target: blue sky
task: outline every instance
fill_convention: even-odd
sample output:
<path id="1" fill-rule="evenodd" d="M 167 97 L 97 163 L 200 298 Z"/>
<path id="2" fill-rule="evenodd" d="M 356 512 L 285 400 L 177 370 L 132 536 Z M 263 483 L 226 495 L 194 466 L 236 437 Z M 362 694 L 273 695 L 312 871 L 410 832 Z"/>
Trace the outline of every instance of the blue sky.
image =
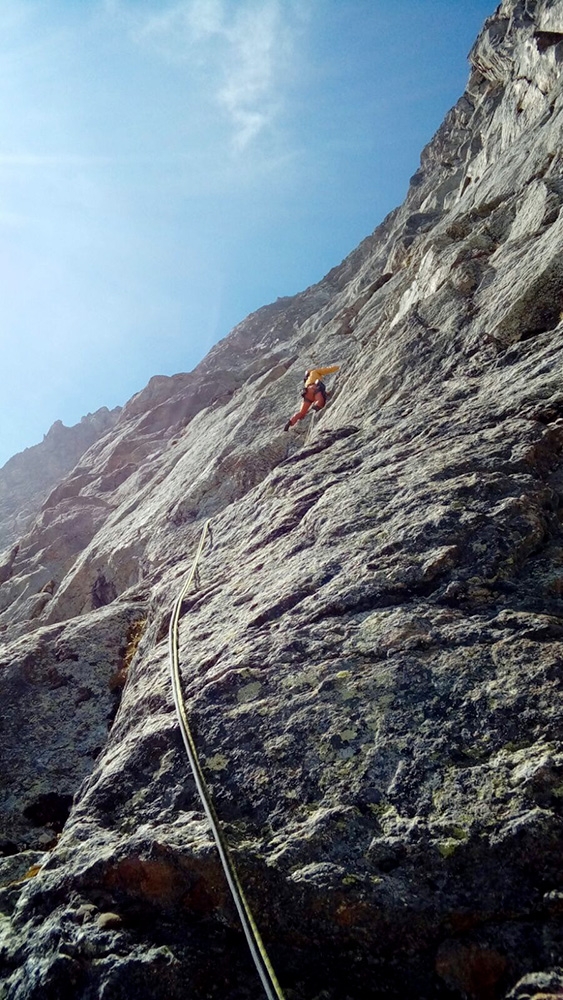
<path id="1" fill-rule="evenodd" d="M 246 314 L 279 296 L 294 294 L 316 281 L 346 256 L 404 197 L 422 148 L 463 90 L 468 76 L 467 53 L 485 18 L 495 10 L 494 0 L 2 0 L 0 11 L 0 307 L 2 336 L 0 462 L 39 440 L 57 418 L 70 425 L 100 406 L 122 404 L 154 375 L 188 370 Z"/>

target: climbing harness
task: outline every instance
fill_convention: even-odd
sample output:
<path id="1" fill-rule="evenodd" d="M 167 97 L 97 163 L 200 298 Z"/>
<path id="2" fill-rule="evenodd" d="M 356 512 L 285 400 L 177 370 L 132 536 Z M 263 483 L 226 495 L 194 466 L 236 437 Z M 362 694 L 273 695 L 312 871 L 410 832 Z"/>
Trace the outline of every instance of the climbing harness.
<path id="1" fill-rule="evenodd" d="M 314 402 L 317 393 L 320 392 L 323 397 L 324 403 L 326 403 L 327 395 L 327 391 L 325 383 L 321 380 L 317 380 L 314 382 L 304 387 L 301 391 L 301 397 L 311 402 Z"/>
<path id="2" fill-rule="evenodd" d="M 183 740 L 200 798 L 212 832 L 226 878 L 235 903 L 249 948 L 268 1000 L 285 1000 L 233 863 L 229 848 L 218 819 L 200 762 L 195 742 L 189 723 L 182 690 L 179 657 L 179 625 L 182 603 L 193 581 L 197 578 L 198 566 L 207 537 L 212 538 L 209 518 L 203 525 L 198 546 L 190 572 L 178 595 L 173 608 L 169 630 L 169 646 L 171 675 L 175 707 Z"/>

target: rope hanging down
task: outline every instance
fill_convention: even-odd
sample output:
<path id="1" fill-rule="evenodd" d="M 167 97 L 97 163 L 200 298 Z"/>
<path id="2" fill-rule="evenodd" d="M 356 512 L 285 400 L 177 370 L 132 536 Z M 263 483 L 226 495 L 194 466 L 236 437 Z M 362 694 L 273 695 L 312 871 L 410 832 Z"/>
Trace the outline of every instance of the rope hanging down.
<path id="1" fill-rule="evenodd" d="M 172 613 L 169 630 L 170 666 L 175 707 L 182 736 L 199 795 L 213 835 L 228 884 L 234 900 L 249 948 L 268 1000 L 285 1000 L 234 866 L 228 845 L 221 829 L 199 759 L 193 735 L 190 728 L 182 691 L 179 658 L 179 623 L 182 602 L 198 572 L 198 566 L 207 536 L 211 537 L 210 518 L 204 523 L 195 557 L 189 574 L 176 599 Z"/>

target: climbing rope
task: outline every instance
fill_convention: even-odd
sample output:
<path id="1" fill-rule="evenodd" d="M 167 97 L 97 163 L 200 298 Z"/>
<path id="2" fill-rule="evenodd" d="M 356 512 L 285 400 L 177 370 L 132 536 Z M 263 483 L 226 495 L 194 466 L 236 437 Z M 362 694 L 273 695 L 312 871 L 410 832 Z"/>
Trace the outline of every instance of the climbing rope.
<path id="1" fill-rule="evenodd" d="M 182 736 L 199 795 L 213 835 L 226 878 L 235 903 L 249 948 L 268 1000 L 285 1000 L 234 866 L 228 845 L 220 826 L 201 765 L 189 723 L 182 691 L 179 656 L 179 622 L 182 603 L 193 581 L 198 578 L 198 565 L 207 537 L 211 538 L 210 519 L 206 519 L 203 526 L 198 546 L 190 572 L 174 604 L 169 629 L 170 666 L 175 707 Z"/>

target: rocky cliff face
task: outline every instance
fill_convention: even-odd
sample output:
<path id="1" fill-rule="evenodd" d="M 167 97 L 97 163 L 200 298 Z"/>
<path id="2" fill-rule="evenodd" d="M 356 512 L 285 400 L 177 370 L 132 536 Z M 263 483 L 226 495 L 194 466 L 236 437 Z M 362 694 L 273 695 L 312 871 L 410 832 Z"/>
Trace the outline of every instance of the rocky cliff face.
<path id="1" fill-rule="evenodd" d="M 120 411 L 120 406 L 110 411 L 105 406 L 93 414 L 89 414 L 73 427 L 66 427 L 60 420 L 55 422 L 40 444 L 29 448 L 10 459 L 0 470 L 0 552 L 13 545 L 28 527 L 52 487 L 73 468 L 86 450 L 96 441 L 110 431 Z"/>
<path id="2" fill-rule="evenodd" d="M 4 1000 L 123 998 L 249 1000 L 260 995 L 179 738 L 168 675 L 166 632 L 172 603 L 192 560 L 204 518 L 212 517 L 213 546 L 205 552 L 198 586 L 184 602 L 180 648 L 187 705 L 217 809 L 279 978 L 289 1000 L 357 1000 L 361 997 L 553 999 L 563 994 L 563 772 L 561 684 L 563 664 L 563 397 L 561 371 L 563 288 L 563 0 L 505 0 L 485 25 L 472 53 L 468 88 L 426 150 L 405 203 L 317 286 L 260 310 L 237 327 L 191 374 L 154 380 L 122 410 L 111 435 L 96 442 L 50 493 L 7 569 L 0 591 L 3 786 L 0 804 Z M 303 368 L 340 361 L 330 404 L 313 425 L 280 430 L 295 406 Z"/>

